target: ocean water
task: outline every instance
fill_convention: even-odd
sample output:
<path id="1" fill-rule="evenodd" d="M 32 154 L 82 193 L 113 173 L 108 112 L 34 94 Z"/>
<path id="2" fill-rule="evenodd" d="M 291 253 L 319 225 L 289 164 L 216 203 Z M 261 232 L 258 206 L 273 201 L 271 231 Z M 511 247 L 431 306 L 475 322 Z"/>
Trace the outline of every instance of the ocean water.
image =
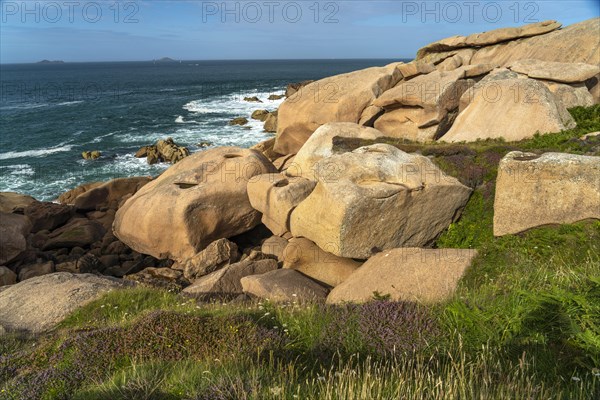
<path id="1" fill-rule="evenodd" d="M 0 65 L 0 191 L 13 191 L 29 194 L 40 200 L 53 200 L 61 193 L 83 183 L 130 176 L 156 175 L 168 168 L 168 164 L 147 165 L 146 159 L 136 159 L 133 154 L 142 146 L 154 143 L 158 139 L 172 137 L 178 144 L 187 146 L 191 152 L 204 151 L 197 144 L 206 140 L 216 146 L 232 145 L 248 147 L 273 135 L 262 131 L 262 122 L 250 120 L 250 114 L 257 109 L 275 110 L 283 100 L 268 101 L 269 94 L 283 94 L 288 83 L 324 77 L 373 66 L 381 66 L 398 60 L 377 60 L 186 61 L 171 63 L 136 62 Z M 82 159 L 81 151 L 100 150 L 104 155 L 99 160 L 87 161 Z M 245 127 L 227 125 L 231 119 L 244 116 L 251 122 Z M 252 103 L 242 100 L 247 96 L 258 96 L 264 103 Z"/>

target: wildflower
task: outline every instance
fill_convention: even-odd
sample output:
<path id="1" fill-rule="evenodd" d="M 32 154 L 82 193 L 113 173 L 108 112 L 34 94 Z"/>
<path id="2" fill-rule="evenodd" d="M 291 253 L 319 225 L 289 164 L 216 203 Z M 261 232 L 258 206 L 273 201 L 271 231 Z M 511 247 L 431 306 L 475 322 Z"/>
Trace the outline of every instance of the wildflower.
<path id="1" fill-rule="evenodd" d="M 280 395 L 284 388 L 276 386 L 278 387 L 276 387 L 270 388 L 270 392 L 275 396 Z"/>

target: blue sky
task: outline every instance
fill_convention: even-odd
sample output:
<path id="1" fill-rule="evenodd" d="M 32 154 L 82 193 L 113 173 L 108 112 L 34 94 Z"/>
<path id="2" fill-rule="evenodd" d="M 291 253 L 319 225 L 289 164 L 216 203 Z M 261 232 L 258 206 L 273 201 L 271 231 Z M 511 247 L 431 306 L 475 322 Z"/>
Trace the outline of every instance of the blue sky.
<path id="1" fill-rule="evenodd" d="M 600 16 L 600 0 L 520 1 L 459 0 L 455 1 L 355 0 L 350 1 L 284 0 L 203 1 L 123 0 L 0 0 L 0 63 L 33 62 L 45 59 L 58 59 L 66 61 L 123 61 L 150 60 L 163 57 L 188 60 L 221 59 L 380 58 L 411 58 L 421 46 L 436 40 L 458 34 L 465 34 L 553 19 L 567 25 Z"/>

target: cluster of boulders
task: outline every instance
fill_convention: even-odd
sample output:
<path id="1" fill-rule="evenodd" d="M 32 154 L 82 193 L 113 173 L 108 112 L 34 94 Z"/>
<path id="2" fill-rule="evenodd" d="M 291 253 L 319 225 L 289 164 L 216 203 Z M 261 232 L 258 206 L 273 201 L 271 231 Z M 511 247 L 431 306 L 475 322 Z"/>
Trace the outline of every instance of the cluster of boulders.
<path id="1" fill-rule="evenodd" d="M 81 186 L 60 196 L 57 202 L 40 202 L 31 197 L 15 193 L 0 193 L 0 285 L 5 285 L 56 272 L 87 273 L 96 273 L 118 277 L 137 272 L 151 266 L 170 266 L 172 262 L 165 260 L 161 261 L 149 256 L 135 252 L 112 234 L 112 225 L 117 209 L 130 197 L 152 179 L 145 177 L 115 179 L 106 183 L 93 183 Z"/>
<path id="2" fill-rule="evenodd" d="M 136 158 L 146 158 L 149 165 L 152 165 L 161 162 L 166 162 L 174 164 L 182 160 L 190 154 L 189 150 L 185 147 L 177 145 L 172 138 L 168 138 L 165 140 L 159 140 L 153 145 L 144 146 L 137 151 L 135 155 Z"/>
<path id="3" fill-rule="evenodd" d="M 212 149 L 188 157 L 142 188 L 118 209 L 113 226 L 114 234 L 135 251 L 162 259 L 173 259 L 172 273 L 192 283 L 184 292 L 200 296 L 251 294 L 276 300 L 299 298 L 325 298 L 330 289 L 348 282 L 364 261 L 386 250 L 404 248 L 417 255 L 457 218 L 472 192 L 457 180 L 446 175 L 425 156 L 405 153 L 387 144 L 368 145 L 347 153 L 332 154 L 331 141 L 336 134 L 350 132 L 356 136 L 367 130 L 376 130 L 349 123 L 332 123 L 321 127 L 308 141 L 306 155 L 299 154 L 294 162 L 276 167 L 273 162 L 278 160 L 256 150 L 227 147 Z M 236 244 L 228 240 L 263 225 L 268 229 L 268 235 L 256 238 L 264 241 L 240 252 Z M 417 289 L 409 293 L 393 293 L 395 298 L 414 299 L 435 299 L 446 294 L 449 279 L 455 275 L 448 273 L 443 276 L 441 286 L 431 283 L 437 294 L 422 295 Z M 433 269 L 447 257 L 442 250 L 427 249 L 423 262 Z M 474 251 L 466 250 L 452 256 L 450 264 L 457 262 L 461 273 L 469 264 Z M 389 258 L 396 264 L 406 255 L 401 249 L 398 257 Z M 301 167 L 312 164 L 316 175 Z M 141 273 L 149 278 L 156 270 L 148 270 Z"/>
<path id="4" fill-rule="evenodd" d="M 424 142 L 437 140 L 451 142 L 496 138 L 519 140 L 540 134 L 573 128 L 575 124 L 567 109 L 576 106 L 589 106 L 600 101 L 600 51 L 598 41 L 600 19 L 596 18 L 561 29 L 558 22 L 548 21 L 519 28 L 508 28 L 467 36 L 456 36 L 431 44 L 420 50 L 416 59 L 409 63 L 395 63 L 382 67 L 375 67 L 323 79 L 301 87 L 279 107 L 275 151 L 284 155 L 297 153 L 310 136 L 321 126 L 330 122 L 351 122 L 378 129 L 386 136 Z"/>
<path id="5" fill-rule="evenodd" d="M 289 86 L 286 100 L 275 114 L 261 109 L 251 116 L 266 122 L 273 114 L 277 120 L 277 136 L 249 148 L 217 147 L 190 155 L 170 141 L 160 141 L 140 157 L 158 153 L 162 159 L 176 163 L 157 178 L 133 178 L 84 185 L 59 197 L 59 203 L 44 203 L 16 194 L 0 194 L 1 220 L 0 284 L 8 284 L 56 271 L 104 273 L 148 285 L 180 288 L 187 294 L 200 297 L 254 296 L 279 301 L 320 300 L 332 303 L 368 300 L 381 295 L 396 300 L 434 302 L 448 298 L 477 253 L 472 249 L 439 249 L 434 246 L 438 236 L 459 218 L 473 190 L 442 171 L 428 157 L 379 142 L 350 149 L 333 148 L 339 138 L 374 141 L 387 137 L 421 141 L 471 141 L 488 138 L 519 140 L 540 133 L 560 131 L 575 126 L 567 107 L 599 103 L 600 46 L 597 35 L 600 19 L 593 19 L 563 29 L 554 21 L 441 40 L 420 50 L 415 62 L 397 63 Z M 545 224 L 569 223 L 586 219 L 600 219 L 600 157 L 592 156 L 511 152 L 502 158 L 495 190 L 494 234 L 512 234 Z M 580 140 L 598 140 L 594 135 Z"/>
<path id="6" fill-rule="evenodd" d="M 82 158 L 86 160 L 95 160 L 101 157 L 102 153 L 99 151 L 95 150 L 93 151 L 86 151 L 82 152 Z"/>

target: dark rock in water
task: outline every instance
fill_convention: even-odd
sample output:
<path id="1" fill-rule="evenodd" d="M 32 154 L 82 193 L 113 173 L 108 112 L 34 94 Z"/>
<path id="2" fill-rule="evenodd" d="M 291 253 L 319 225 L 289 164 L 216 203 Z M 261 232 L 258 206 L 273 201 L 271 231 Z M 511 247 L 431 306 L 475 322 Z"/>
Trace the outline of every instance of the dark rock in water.
<path id="1" fill-rule="evenodd" d="M 33 233 L 44 230 L 53 230 L 67 222 L 74 215 L 74 208 L 71 206 L 46 202 L 39 202 L 35 201 L 24 209 L 24 214 L 28 217 L 32 224 L 31 232 Z"/>
<path id="2" fill-rule="evenodd" d="M 241 125 L 239 126 L 245 125 L 248 123 L 248 119 L 243 117 L 237 117 L 239 118 L 235 118 L 229 122 L 229 125 Z"/>
<path id="3" fill-rule="evenodd" d="M 202 141 L 197 144 L 198 147 L 203 148 L 207 148 L 213 145 L 213 143 L 211 142 L 206 141 Z"/>
<path id="4" fill-rule="evenodd" d="M 285 97 L 285 95 L 279 95 L 273 94 L 268 97 L 268 100 L 279 100 Z"/>
<path id="5" fill-rule="evenodd" d="M 80 218 L 81 219 L 75 219 L 68 224 L 56 230 L 49 235 L 49 239 L 42 250 L 49 250 L 61 248 L 86 247 L 97 241 L 101 240 L 106 232 L 105 228 L 98 222 Z"/>
<path id="6" fill-rule="evenodd" d="M 295 83 L 291 83 L 287 85 L 285 96 L 287 98 L 291 96 L 295 93 L 302 88 L 302 87 L 314 82 L 314 80 L 307 80 Z"/>
<path id="7" fill-rule="evenodd" d="M 267 118 L 270 113 L 268 110 L 260 109 L 261 110 L 256 110 L 251 114 L 251 118 L 257 120 L 264 122 Z"/>
<path id="8" fill-rule="evenodd" d="M 151 165 L 160 162 L 168 162 L 174 164 L 186 157 L 190 154 L 188 149 L 185 147 L 177 145 L 171 137 L 165 140 L 159 140 L 153 145 L 141 147 L 134 156 L 138 158 L 147 157 L 147 163 Z"/>
<path id="9" fill-rule="evenodd" d="M 102 153 L 99 151 L 86 151 L 82 152 L 82 157 L 87 160 L 95 160 L 101 157 Z"/>
<path id="10" fill-rule="evenodd" d="M 140 158 L 147 157 L 149 153 L 151 150 L 155 150 L 155 146 L 144 146 L 138 150 L 135 154 L 136 159 L 137 158 Z"/>
<path id="11" fill-rule="evenodd" d="M 262 103 L 262 101 L 256 96 L 253 96 L 249 97 L 244 97 L 244 101 L 251 102 L 255 102 Z"/>

